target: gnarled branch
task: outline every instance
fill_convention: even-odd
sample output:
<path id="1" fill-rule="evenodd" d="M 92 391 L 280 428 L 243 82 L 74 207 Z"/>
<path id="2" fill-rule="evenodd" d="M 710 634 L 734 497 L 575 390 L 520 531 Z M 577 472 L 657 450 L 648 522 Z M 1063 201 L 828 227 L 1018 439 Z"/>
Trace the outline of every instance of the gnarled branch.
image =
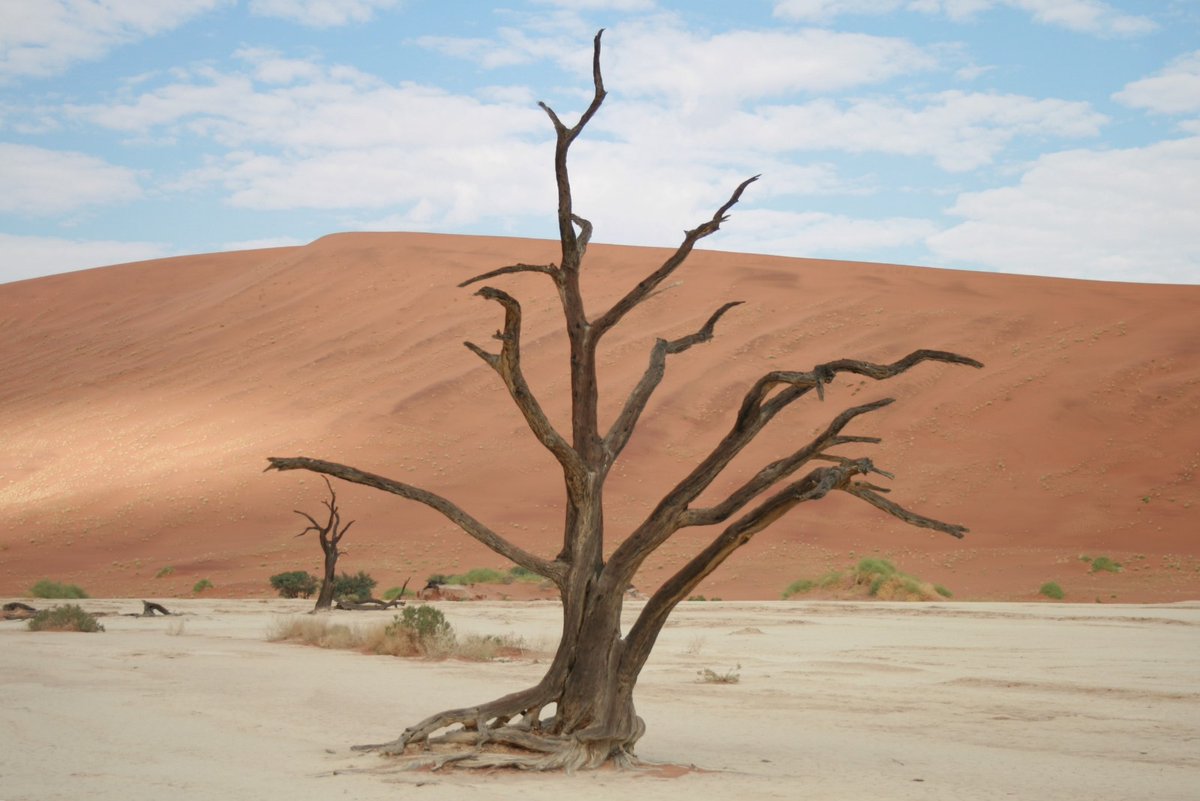
<path id="1" fill-rule="evenodd" d="M 918 350 L 889 365 L 845 359 L 818 365 L 808 372 L 774 371 L 760 378 L 746 394 L 732 428 L 703 461 L 664 497 L 640 526 L 616 549 L 609 564 L 628 579 L 648 554 L 683 525 L 685 511 L 690 503 L 702 493 L 778 413 L 814 388 L 819 391 L 839 373 L 848 372 L 883 380 L 894 377 L 925 361 L 936 361 L 982 367 L 978 361 L 946 351 Z"/>
<path id="2" fill-rule="evenodd" d="M 863 482 L 853 482 L 840 489 L 913 526 L 937 530 L 960 539 L 970 530 L 963 525 L 950 524 L 912 512 L 881 496 L 878 492 L 885 492 L 889 490 Z"/>
<path id="3" fill-rule="evenodd" d="M 724 522 L 773 485 L 795 473 L 799 468 L 816 458 L 822 458 L 824 449 L 853 442 L 879 442 L 879 438 L 840 436 L 840 432 L 855 418 L 890 405 L 895 399 L 887 398 L 875 402 L 847 409 L 837 416 L 818 436 L 786 458 L 778 460 L 766 466 L 719 504 L 705 509 L 690 509 L 684 512 L 680 520 L 680 527 L 710 525 Z"/>
<path id="4" fill-rule="evenodd" d="M 553 264 L 540 265 L 520 263 L 495 269 L 470 278 L 457 285 L 460 289 L 479 282 L 503 275 L 523 273 L 534 273 L 545 274 L 558 281 L 558 271 L 557 266 Z"/>
<path id="5" fill-rule="evenodd" d="M 562 251 L 562 270 L 569 272 L 577 272 L 591 229 L 590 224 L 581 227 L 585 230 L 582 247 L 573 226 L 577 217 L 572 212 L 572 201 L 567 164 L 567 156 L 571 144 L 599 109 L 606 95 L 600 66 L 601 38 L 604 30 L 600 29 L 594 38 L 593 69 L 594 95 L 588 107 L 574 126 L 569 129 L 546 103 L 539 101 L 539 106 L 547 113 L 556 131 L 555 170 L 558 193 L 558 222 Z"/>
<path id="6" fill-rule="evenodd" d="M 648 601 L 627 636 L 621 671 L 637 676 L 670 612 L 735 551 L 750 541 L 755 534 L 771 525 L 798 504 L 822 498 L 833 490 L 844 490 L 911 525 L 934 529 L 961 538 L 968 528 L 913 513 L 881 497 L 862 483 L 852 482 L 855 476 L 882 472 L 869 459 L 840 459 L 835 466 L 814 469 L 803 478 L 787 486 L 722 531 L 709 545 L 659 588 Z"/>
<path id="7" fill-rule="evenodd" d="M 607 465 L 611 466 L 627 443 L 650 398 L 664 376 L 667 355 L 681 353 L 694 345 L 712 340 L 715 325 L 725 313 L 743 302 L 737 301 L 726 303 L 714 312 L 699 330 L 691 334 L 672 340 L 657 339 L 651 351 L 649 363 L 642 377 L 631 393 L 624 406 L 604 439 Z"/>
<path id="8" fill-rule="evenodd" d="M 497 336 L 502 343 L 500 355 L 492 354 L 469 342 L 464 344 L 486 362 L 499 374 L 509 391 L 510 395 L 538 440 L 552 453 L 565 468 L 572 469 L 579 463 L 579 456 L 572 447 L 555 429 L 548 419 L 524 377 L 520 361 L 521 307 L 517 300 L 501 290 L 486 286 L 474 293 L 484 298 L 500 303 L 505 309 L 505 322 L 503 332 Z"/>
<path id="9" fill-rule="evenodd" d="M 470 536 L 515 563 L 560 584 L 565 576 L 565 567 L 559 563 L 540 558 L 512 543 L 467 513 L 454 503 L 432 492 L 378 475 L 337 463 L 305 457 L 268 457 L 268 468 L 281 471 L 303 469 L 382 490 L 423 504 L 439 512 Z"/>
<path id="10" fill-rule="evenodd" d="M 746 187 L 758 179 L 757 175 L 741 182 L 727 202 L 719 208 L 712 218 L 704 222 L 695 228 L 685 232 L 685 237 L 674 253 L 656 270 L 640 282 L 606 312 L 593 322 L 592 337 L 595 342 L 608 330 L 618 323 L 625 315 L 648 297 L 661 283 L 681 266 L 690 254 L 699 240 L 717 231 L 722 223 L 728 219 L 727 213 L 739 200 Z"/>

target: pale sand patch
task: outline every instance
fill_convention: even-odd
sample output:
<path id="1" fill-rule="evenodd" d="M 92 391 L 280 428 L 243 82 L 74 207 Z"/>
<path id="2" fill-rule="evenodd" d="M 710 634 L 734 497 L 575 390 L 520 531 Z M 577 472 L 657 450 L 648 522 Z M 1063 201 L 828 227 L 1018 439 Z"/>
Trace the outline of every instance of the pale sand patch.
<path id="1" fill-rule="evenodd" d="M 1200 691 L 1200 605 L 1092 606 L 997 604 L 685 603 L 667 627 L 638 687 L 637 702 L 649 729 L 638 750 L 648 760 L 699 768 L 685 773 L 550 775 L 392 772 L 386 759 L 349 752 L 348 745 L 391 738 L 407 725 L 444 707 L 482 701 L 536 681 L 545 665 L 528 662 L 468 663 L 403 660 L 266 642 L 265 635 L 276 616 L 308 609 L 308 602 L 203 600 L 169 602 L 186 614 L 172 619 L 105 616 L 106 634 L 30 633 L 21 622 L 0 623 L 0 675 L 5 676 L 0 721 L 0 798 L 13 799 L 442 798 L 481 793 L 500 798 L 764 799 L 1194 799 L 1200 776 Z M 442 603 L 449 620 L 462 632 L 511 633 L 552 643 L 558 634 L 556 603 Z M 715 686 L 696 681 L 703 667 L 723 672 L 739 664 L 739 683 Z M 139 601 L 86 600 L 89 611 L 139 612 Z M 377 622 L 392 613 L 335 613 L 339 621 Z"/>

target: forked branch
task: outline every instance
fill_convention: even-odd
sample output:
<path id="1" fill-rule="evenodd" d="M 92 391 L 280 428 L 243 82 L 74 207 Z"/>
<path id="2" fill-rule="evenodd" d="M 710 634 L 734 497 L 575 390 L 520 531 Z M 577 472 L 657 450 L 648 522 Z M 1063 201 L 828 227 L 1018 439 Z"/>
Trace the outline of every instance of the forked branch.
<path id="1" fill-rule="evenodd" d="M 463 343 L 488 364 L 499 374 L 509 391 L 510 395 L 538 440 L 554 455 L 565 468 L 572 471 L 579 462 L 579 456 L 572 447 L 555 429 L 545 414 L 523 374 L 520 358 L 520 343 L 522 314 L 520 304 L 511 296 L 501 290 L 491 287 L 483 287 L 475 294 L 501 304 L 505 310 L 505 322 L 503 331 L 496 336 L 502 342 L 500 354 L 490 353 L 471 342 Z"/>
<path id="2" fill-rule="evenodd" d="M 562 249 L 561 270 L 573 273 L 578 271 L 580 261 L 591 233 L 591 224 L 574 214 L 567 165 L 567 156 L 571 144 L 599 109 L 606 95 L 603 83 L 600 63 L 602 28 L 594 37 L 593 68 L 594 95 L 588 107 L 574 126 L 568 128 L 546 103 L 539 101 L 539 106 L 544 110 L 551 120 L 556 132 L 555 170 L 558 193 L 558 224 Z M 577 235 L 574 226 L 578 220 L 582 230 L 582 235 Z"/>
<path id="3" fill-rule="evenodd" d="M 815 388 L 819 392 L 840 373 L 847 372 L 882 380 L 894 377 L 925 361 L 933 361 L 982 367 L 978 361 L 946 351 L 918 350 L 889 365 L 845 359 L 818 365 L 808 372 L 774 371 L 757 380 L 747 393 L 732 428 L 703 461 L 664 497 L 646 519 L 616 550 L 610 560 L 610 566 L 629 579 L 645 557 L 686 523 L 686 508 L 706 489 L 779 412 Z M 748 488 L 748 495 L 739 496 L 742 504 L 764 490 L 765 486 L 756 485 Z M 802 449 L 792 456 L 802 463 L 813 456 Z M 852 417 L 863 412 L 873 408 L 856 407 L 848 412 Z M 723 514 L 724 508 L 718 508 L 713 514 Z M 742 508 L 734 498 L 732 507 Z"/>
<path id="4" fill-rule="evenodd" d="M 915 514 L 883 498 L 864 484 L 853 482 L 855 476 L 881 472 L 869 458 L 856 459 L 839 459 L 837 465 L 814 469 L 803 478 L 787 486 L 722 531 L 710 544 L 660 587 L 646 604 L 627 637 L 621 672 L 637 676 L 670 612 L 735 551 L 750 541 L 755 534 L 771 525 L 798 504 L 822 498 L 833 490 L 844 490 L 909 524 L 941 531 L 959 539 L 968 531 L 966 527 Z"/>
<path id="5" fill-rule="evenodd" d="M 743 302 L 736 301 L 725 304 L 712 314 L 702 327 L 694 333 L 672 340 L 657 339 L 651 351 L 648 366 L 642 377 L 631 393 L 624 406 L 604 439 L 606 462 L 610 467 L 626 445 L 651 396 L 664 377 L 667 355 L 682 353 L 694 345 L 711 340 L 717 323 L 725 313 Z"/>
<path id="6" fill-rule="evenodd" d="M 886 398 L 879 401 L 847 409 L 840 414 L 813 440 L 787 457 L 767 465 L 720 503 L 710 508 L 687 510 L 680 519 L 680 527 L 711 525 L 724 522 L 740 511 L 762 493 L 780 481 L 792 475 L 804 465 L 821 456 L 826 449 L 849 443 L 879 443 L 879 438 L 842 436 L 841 431 L 854 419 L 892 404 L 894 399 Z"/>
<path id="7" fill-rule="evenodd" d="M 303 469 L 382 490 L 423 504 L 439 512 L 470 536 L 515 563 L 560 584 L 565 576 L 565 566 L 539 557 L 517 546 L 485 525 L 445 498 L 423 489 L 345 465 L 306 457 L 268 457 L 268 470 L 285 470 Z"/>
<path id="8" fill-rule="evenodd" d="M 685 237 L 674 253 L 656 270 L 640 282 L 606 312 L 594 321 L 592 332 L 593 342 L 597 341 L 629 312 L 647 298 L 658 286 L 684 263 L 699 240 L 719 230 L 721 223 L 728 220 L 728 212 L 740 199 L 746 188 L 760 177 L 756 175 L 742 182 L 727 201 L 712 217 L 695 228 L 685 232 Z"/>

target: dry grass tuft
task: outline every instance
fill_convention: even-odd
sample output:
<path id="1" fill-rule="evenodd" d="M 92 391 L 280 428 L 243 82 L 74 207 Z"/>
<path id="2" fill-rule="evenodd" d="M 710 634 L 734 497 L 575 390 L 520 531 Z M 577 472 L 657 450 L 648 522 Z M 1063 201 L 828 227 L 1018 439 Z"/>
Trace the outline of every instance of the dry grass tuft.
<path id="1" fill-rule="evenodd" d="M 392 622 L 359 627 L 340 624 L 326 618 L 303 615 L 276 619 L 268 631 L 268 640 L 295 643 L 330 649 L 358 651 L 369 654 L 440 659 L 452 658 L 473 661 L 525 658 L 533 653 L 522 638 L 511 635 L 476 635 L 456 636 L 448 624 L 419 630 L 397 615 Z"/>
<path id="2" fill-rule="evenodd" d="M 734 684 L 740 682 L 740 672 L 741 666 L 739 663 L 736 667 L 729 670 L 724 673 L 719 673 L 708 668 L 697 671 L 699 682 L 709 684 Z"/>

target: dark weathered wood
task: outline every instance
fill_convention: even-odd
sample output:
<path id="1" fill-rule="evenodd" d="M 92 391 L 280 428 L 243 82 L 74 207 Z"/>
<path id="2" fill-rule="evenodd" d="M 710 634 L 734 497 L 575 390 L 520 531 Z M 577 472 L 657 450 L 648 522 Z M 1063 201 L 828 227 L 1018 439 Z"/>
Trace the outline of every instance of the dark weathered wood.
<path id="1" fill-rule="evenodd" d="M 331 497 L 322 502 L 327 511 L 326 523 L 319 523 L 311 514 L 298 510 L 293 510 L 310 524 L 296 536 L 300 537 L 310 532 L 316 532 L 324 555 L 322 584 L 313 611 L 329 609 L 333 603 L 336 574 L 336 564 L 338 557 L 344 553 L 339 548 L 340 541 L 355 521 L 350 521 L 342 526 L 340 510 L 337 505 L 336 493 L 328 479 L 322 476 Z"/>
<path id="2" fill-rule="evenodd" d="M 143 609 L 142 616 L 149 617 L 153 616 L 157 613 L 165 616 L 169 616 L 173 614 L 165 607 L 157 603 L 143 600 Z"/>
<path id="3" fill-rule="evenodd" d="M 558 432 L 550 423 L 521 370 L 521 305 L 511 294 L 489 285 L 476 292 L 505 310 L 497 352 L 470 342 L 464 344 L 498 374 L 535 437 L 558 460 L 565 481 L 563 544 L 554 559 L 528 552 L 435 493 L 349 466 L 306 457 L 270 458 L 270 470 L 304 469 L 383 490 L 436 509 L 472 537 L 516 563 L 551 579 L 558 586 L 563 607 L 562 639 L 544 677 L 536 686 L 478 705 L 440 712 L 406 729 L 395 740 L 356 748 L 400 755 L 425 765 L 498 766 L 569 770 L 612 762 L 628 765 L 645 726 L 634 707 L 632 690 L 661 630 L 674 608 L 741 546 L 797 506 L 841 490 L 905 522 L 960 537 L 967 529 L 916 514 L 883 497 L 887 489 L 860 479 L 866 475 L 892 476 L 865 457 L 843 455 L 838 449 L 879 443 L 879 438 L 846 432 L 858 418 L 894 403 L 887 398 L 840 411 L 813 439 L 753 473 L 724 498 L 701 509 L 691 506 L 780 412 L 811 393 L 824 401 L 824 386 L 846 373 L 885 381 L 928 361 L 981 367 L 975 360 L 941 350 L 917 350 L 888 365 L 841 358 L 806 371 L 774 371 L 761 376 L 746 391 L 731 429 L 699 464 L 672 489 L 605 559 L 603 499 L 606 481 L 664 376 L 668 357 L 712 339 L 717 324 L 738 302 L 722 304 L 694 333 L 654 341 L 644 373 L 603 436 L 599 428 L 597 347 L 602 337 L 681 269 L 699 241 L 717 231 L 758 175 L 742 182 L 712 216 L 689 231 L 668 258 L 594 320 L 587 317 L 579 277 L 594 226 L 574 210 L 568 168 L 569 147 L 600 108 L 606 95 L 600 68 L 601 30 L 594 39 L 592 102 L 570 128 L 543 102 L 556 134 L 554 158 L 561 254 L 558 265 L 512 264 L 469 278 L 461 286 L 526 272 L 551 276 L 560 298 L 569 357 L 571 432 Z M 653 594 L 626 635 L 622 637 L 621 614 L 626 591 L 643 560 L 683 528 L 723 526 L 706 547 Z M 462 746 L 463 752 L 432 754 L 429 744 Z"/>
<path id="4" fill-rule="evenodd" d="M 268 470 L 283 471 L 301 469 L 336 477 L 350 482 L 372 487 L 421 503 L 440 512 L 448 519 L 455 523 L 466 533 L 512 561 L 552 580 L 560 579 L 564 571 L 562 566 L 540 558 L 514 545 L 446 499 L 428 491 L 348 466 L 328 461 L 303 457 L 268 457 Z"/>
<path id="5" fill-rule="evenodd" d="M 345 611 L 379 610 L 406 606 L 406 602 L 398 598 L 388 601 L 375 598 L 368 598 L 357 601 L 353 601 L 345 599 L 339 599 L 334 604 L 334 608 Z"/>

